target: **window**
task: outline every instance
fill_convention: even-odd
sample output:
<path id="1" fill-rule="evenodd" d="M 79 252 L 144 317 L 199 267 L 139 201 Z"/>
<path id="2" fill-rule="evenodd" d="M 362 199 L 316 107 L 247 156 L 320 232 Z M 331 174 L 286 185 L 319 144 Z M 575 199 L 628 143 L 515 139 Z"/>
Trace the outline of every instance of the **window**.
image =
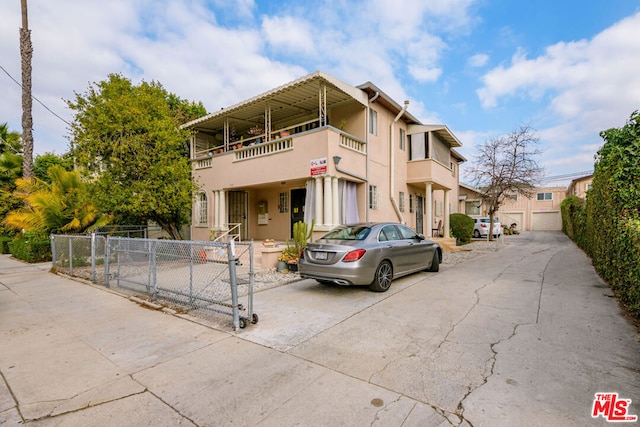
<path id="1" fill-rule="evenodd" d="M 586 189 L 587 191 L 591 189 L 592 188 L 592 184 L 591 183 L 587 183 L 589 184 L 586 184 Z"/>
<path id="2" fill-rule="evenodd" d="M 279 211 L 280 213 L 284 213 L 288 212 L 288 202 L 289 204 L 288 197 L 288 193 L 286 192 L 281 192 L 283 193 L 279 193 Z"/>
<path id="3" fill-rule="evenodd" d="M 518 194 L 516 193 L 512 194 L 506 194 L 506 198 L 509 198 L 515 201 L 519 200 L 518 199 Z"/>
<path id="4" fill-rule="evenodd" d="M 196 207 L 195 211 L 196 217 L 196 224 L 200 226 L 204 226 L 208 225 L 208 203 L 207 196 L 205 192 L 199 192 L 196 201 Z"/>
<path id="5" fill-rule="evenodd" d="M 411 194 L 409 196 L 409 212 L 412 213 L 414 212 L 414 196 L 415 195 Z"/>
<path id="6" fill-rule="evenodd" d="M 374 135 L 377 135 L 377 113 L 374 109 L 369 109 L 369 120 L 369 132 Z"/>
<path id="7" fill-rule="evenodd" d="M 454 177 L 456 177 L 456 163 L 454 162 L 450 162 L 450 166 L 452 175 Z"/>
<path id="8" fill-rule="evenodd" d="M 403 192 L 399 192 L 398 209 L 399 207 L 400 212 L 404 212 L 405 210 L 405 193 Z"/>
<path id="9" fill-rule="evenodd" d="M 539 201 L 548 200 L 552 200 L 552 193 L 550 192 L 544 192 L 540 193 L 537 193 L 537 200 Z"/>
<path id="10" fill-rule="evenodd" d="M 399 146 L 400 150 L 405 151 L 406 143 L 406 133 L 404 129 L 400 128 L 399 131 Z"/>
<path id="11" fill-rule="evenodd" d="M 377 191 L 377 186 L 373 185 L 369 185 L 369 209 L 373 209 L 374 210 L 378 208 Z"/>

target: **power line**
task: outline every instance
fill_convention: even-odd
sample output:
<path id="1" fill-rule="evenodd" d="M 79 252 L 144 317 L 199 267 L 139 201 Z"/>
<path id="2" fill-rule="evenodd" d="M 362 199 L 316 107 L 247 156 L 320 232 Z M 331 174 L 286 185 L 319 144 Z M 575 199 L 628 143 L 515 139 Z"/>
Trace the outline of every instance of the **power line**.
<path id="1" fill-rule="evenodd" d="M 71 126 L 71 124 L 53 111 L 46 105 L 37 98 L 35 96 L 31 95 L 31 97 L 41 105 L 48 111 L 53 115 L 68 125 Z M 0 65 L 0 69 L 9 76 L 9 78 L 15 82 L 21 88 L 22 88 L 22 84 L 15 79 L 4 67 Z"/>

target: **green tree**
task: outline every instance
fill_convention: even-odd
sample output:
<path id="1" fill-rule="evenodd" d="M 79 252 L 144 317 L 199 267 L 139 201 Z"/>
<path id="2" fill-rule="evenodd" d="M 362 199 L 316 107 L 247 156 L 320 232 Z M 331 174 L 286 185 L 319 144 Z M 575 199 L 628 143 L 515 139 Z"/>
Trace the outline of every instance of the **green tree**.
<path id="1" fill-rule="evenodd" d="M 9 212 L 4 221 L 5 225 L 18 229 L 32 231 L 42 230 L 51 233 L 61 232 L 66 233 L 76 233 L 88 231 L 98 226 L 106 225 L 109 221 L 109 217 L 102 214 L 91 202 L 91 197 L 87 186 L 82 180 L 78 171 L 68 172 L 62 166 L 54 165 L 48 170 L 50 184 L 37 178 L 21 178 L 16 181 L 17 188 L 14 195 L 26 202 L 22 208 Z"/>
<path id="2" fill-rule="evenodd" d="M 53 153 L 44 153 L 46 154 L 37 155 L 34 160 L 33 172 L 35 177 L 46 182 L 51 183 L 50 178 L 47 172 L 50 167 L 56 165 L 62 166 L 67 171 L 73 170 L 73 159 L 68 154 L 60 156 Z"/>
<path id="3" fill-rule="evenodd" d="M 135 87 L 128 79 L 118 74 L 110 74 L 107 80 L 91 85 L 84 94 L 76 94 L 75 101 L 67 101 L 68 106 L 75 111 L 72 133 L 71 147 L 77 163 L 93 180 L 92 185 L 96 203 L 103 211 L 113 214 L 117 223 L 139 224 L 154 221 L 174 239 L 180 238 L 180 227 L 189 222 L 193 194 L 196 188 L 192 178 L 188 152 L 188 132 L 178 127 L 186 119 L 193 119 L 195 114 L 205 114 L 204 108 L 199 108 L 197 104 L 184 101 L 169 93 L 157 82 L 143 82 Z"/>
<path id="4" fill-rule="evenodd" d="M 21 135 L 17 132 L 9 130 L 7 122 L 0 124 L 0 154 L 7 152 L 14 154 L 21 155 L 22 151 Z"/>

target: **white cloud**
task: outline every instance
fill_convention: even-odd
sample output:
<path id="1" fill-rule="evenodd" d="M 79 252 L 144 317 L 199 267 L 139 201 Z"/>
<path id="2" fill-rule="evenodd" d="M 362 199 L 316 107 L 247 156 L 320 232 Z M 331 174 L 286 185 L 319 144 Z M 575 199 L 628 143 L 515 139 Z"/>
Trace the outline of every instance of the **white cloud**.
<path id="1" fill-rule="evenodd" d="M 483 53 L 479 53 L 472 56 L 468 59 L 468 63 L 471 67 L 476 68 L 484 67 L 488 62 L 489 60 L 489 55 Z"/>
<path id="2" fill-rule="evenodd" d="M 486 74 L 483 79 L 484 85 L 477 92 L 484 108 L 493 108 L 503 99 L 517 96 L 538 99 L 547 94 L 552 97 L 551 109 L 563 119 L 578 118 L 594 130 L 611 125 L 638 108 L 640 93 L 640 42 L 637 31 L 640 26 L 640 12 L 623 20 L 597 35 L 593 39 L 566 43 L 558 43 L 547 48 L 544 55 L 529 60 L 523 51 L 518 51 L 513 57 L 510 65 L 497 67 Z"/>
<path id="3" fill-rule="evenodd" d="M 292 54 L 299 53 L 309 53 L 313 52 L 313 40 L 308 22 L 298 17 L 286 16 L 267 17 L 263 18 L 262 29 L 268 43 L 278 49 L 285 50 L 290 50 Z"/>

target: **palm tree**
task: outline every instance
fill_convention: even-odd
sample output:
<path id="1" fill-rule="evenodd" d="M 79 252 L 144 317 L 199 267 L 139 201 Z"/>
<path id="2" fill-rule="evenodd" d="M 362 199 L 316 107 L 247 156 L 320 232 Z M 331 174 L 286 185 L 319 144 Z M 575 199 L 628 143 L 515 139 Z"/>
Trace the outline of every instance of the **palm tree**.
<path id="1" fill-rule="evenodd" d="M 0 124 L 0 154 L 7 152 L 10 152 L 14 154 L 21 154 L 22 152 L 21 135 L 17 132 L 13 131 L 9 131 L 7 122 Z"/>
<path id="2" fill-rule="evenodd" d="M 85 183 L 81 179 L 78 171 L 67 171 L 58 164 L 50 168 L 48 173 L 51 180 L 51 184 L 36 178 L 21 178 L 16 181 L 17 189 L 14 194 L 25 201 L 25 207 L 8 213 L 4 222 L 8 225 L 18 229 L 31 230 L 43 230 L 49 232 L 78 233 L 88 231 L 96 227 L 108 224 L 110 219 L 107 215 L 103 215 L 90 201 L 90 196 Z"/>
<path id="3" fill-rule="evenodd" d="M 33 51 L 30 35 L 30 31 L 28 27 L 27 0 L 21 0 L 22 20 L 22 27 L 20 30 L 20 42 L 22 77 L 22 114 L 23 142 L 24 151 L 23 174 L 24 179 L 33 177 L 33 139 L 32 130 L 33 126 L 32 113 L 32 67 L 31 62 Z"/>
<path id="4" fill-rule="evenodd" d="M 23 160 L 22 156 L 8 152 L 0 153 L 0 188 L 10 188 L 9 192 L 14 186 L 14 181 L 22 176 Z"/>

